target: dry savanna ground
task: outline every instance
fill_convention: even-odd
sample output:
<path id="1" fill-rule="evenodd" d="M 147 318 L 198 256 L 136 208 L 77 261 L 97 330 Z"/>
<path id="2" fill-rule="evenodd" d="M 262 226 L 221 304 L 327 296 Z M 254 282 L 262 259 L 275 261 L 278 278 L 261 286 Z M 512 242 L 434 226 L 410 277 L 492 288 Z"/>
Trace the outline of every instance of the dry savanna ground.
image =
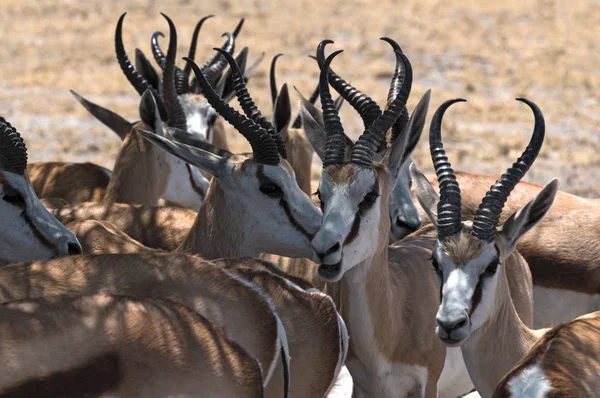
<path id="1" fill-rule="evenodd" d="M 433 108 L 450 97 L 465 97 L 469 102 L 455 106 L 447 115 L 443 128 L 449 154 L 456 169 L 501 173 L 523 150 L 534 123 L 528 107 L 513 100 L 521 95 L 533 100 L 543 109 L 547 123 L 547 139 L 541 154 L 527 178 L 540 184 L 555 176 L 560 177 L 563 190 L 592 197 L 600 192 L 599 173 L 600 93 L 600 1 L 596 0 L 513 0 L 499 1 L 381 0 L 291 1 L 259 0 L 177 1 L 133 0 L 111 1 L 42 0 L 34 1 L 3 0 L 0 28 L 2 47 L 0 54 L 0 114 L 17 126 L 27 140 L 30 160 L 59 160 L 92 161 L 111 168 L 120 140 L 92 117 L 68 93 L 70 88 L 132 120 L 137 120 L 138 95 L 123 76 L 114 56 L 114 30 L 119 15 L 125 11 L 124 42 L 131 57 L 137 46 L 149 55 L 149 39 L 154 30 L 169 31 L 159 12 L 167 13 L 175 22 L 179 33 L 179 57 L 186 54 L 194 25 L 200 17 L 213 13 L 217 17 L 207 22 L 200 37 L 197 60 L 201 61 L 213 55 L 211 48 L 221 43 L 220 34 L 233 28 L 242 15 L 247 21 L 237 47 L 250 46 L 251 58 L 265 52 L 265 61 L 249 84 L 251 92 L 265 113 L 270 113 L 267 73 L 271 57 L 280 51 L 286 54 L 278 63 L 279 84 L 287 81 L 308 95 L 316 83 L 318 71 L 315 62 L 307 58 L 324 37 L 336 41 L 330 48 L 346 50 L 334 62 L 335 70 L 379 102 L 383 103 L 393 68 L 393 56 L 388 45 L 377 38 L 388 35 L 398 41 L 412 61 L 415 75 L 410 109 L 425 91 L 431 87 Z M 346 105 L 341 117 L 351 137 L 361 133 L 357 115 Z M 419 145 L 414 159 L 423 169 L 432 169 L 425 138 Z M 243 143 L 232 131 L 230 138 L 240 150 Z"/>

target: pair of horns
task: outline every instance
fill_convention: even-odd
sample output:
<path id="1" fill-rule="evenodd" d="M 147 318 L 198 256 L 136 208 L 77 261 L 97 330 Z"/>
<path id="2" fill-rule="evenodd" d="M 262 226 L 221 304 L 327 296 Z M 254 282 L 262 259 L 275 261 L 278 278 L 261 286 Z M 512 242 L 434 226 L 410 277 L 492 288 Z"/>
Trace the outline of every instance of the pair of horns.
<path id="1" fill-rule="evenodd" d="M 229 64 L 232 71 L 235 91 L 241 106 L 246 116 L 242 115 L 230 106 L 218 95 L 198 65 L 192 59 L 184 58 L 191 67 L 206 99 L 215 110 L 239 132 L 247 139 L 251 146 L 254 160 L 260 163 L 268 165 L 278 165 L 281 157 L 286 158 L 285 146 L 282 138 L 276 131 L 270 121 L 263 116 L 256 106 L 247 89 L 245 80 L 235 59 L 225 50 L 218 48 L 213 48 L 224 57 Z"/>
<path id="2" fill-rule="evenodd" d="M 542 112 L 536 104 L 526 98 L 517 98 L 517 100 L 527 104 L 531 109 L 534 115 L 535 123 L 531 139 L 525 150 L 517 160 L 496 182 L 486 194 L 477 210 L 473 223 L 473 234 L 481 240 L 488 242 L 493 241 L 500 216 L 505 203 L 517 183 L 521 180 L 533 163 L 538 155 L 544 140 L 545 132 L 545 122 Z M 443 146 L 441 134 L 442 119 L 445 112 L 452 104 L 466 101 L 462 99 L 452 99 L 443 103 L 435 113 L 432 119 L 430 130 L 430 151 L 439 184 L 440 198 L 438 205 L 438 238 L 442 240 L 461 231 L 461 194 L 459 185 Z"/>
<path id="3" fill-rule="evenodd" d="M 329 69 L 329 83 L 359 114 L 366 130 L 383 112 L 376 102 L 356 88 L 348 83 L 331 69 Z M 387 105 L 388 107 L 401 91 L 406 83 L 406 71 L 403 60 L 401 55 L 402 51 L 400 46 L 393 40 L 387 37 L 382 37 L 381 40 L 385 41 L 391 45 L 396 55 L 396 65 L 387 98 Z M 400 115 L 392 127 L 392 142 L 398 137 L 408 122 L 409 116 L 406 106 L 404 106 Z M 334 42 L 330 40 L 324 40 L 318 45 L 316 58 L 320 68 L 325 61 L 325 46 Z M 386 142 L 384 140 L 377 151 L 385 149 Z"/>
<path id="4" fill-rule="evenodd" d="M 168 122 L 169 126 L 186 131 L 187 125 L 184 111 L 177 97 L 177 92 L 175 86 L 175 62 L 177 43 L 177 35 L 175 27 L 172 21 L 169 17 L 162 13 L 161 14 L 167 21 L 169 25 L 169 46 L 164 64 L 162 83 L 162 95 L 139 73 L 131 63 L 125 51 L 122 38 L 122 27 L 124 18 L 127 13 L 123 13 L 118 21 L 115 34 L 115 49 L 118 61 L 121 68 L 128 80 L 136 90 L 140 96 L 147 90 L 151 91 L 156 100 L 161 119 Z"/>
<path id="5" fill-rule="evenodd" d="M 191 73 L 191 69 L 188 63 L 183 70 L 175 66 L 175 81 L 177 93 L 179 95 L 190 93 L 200 94 L 200 90 L 195 77 L 190 84 L 189 79 Z M 214 86 L 215 82 L 222 74 L 227 64 L 227 62 L 221 54 L 217 54 L 213 59 L 206 62 L 202 68 L 202 70 L 208 81 Z M 164 69 L 166 61 L 166 58 L 158 42 L 158 36 L 164 36 L 161 32 L 157 31 L 152 35 L 151 42 L 152 53 L 159 66 Z M 231 54 L 235 51 L 235 41 L 243 26 L 245 20 L 243 17 L 236 27 L 233 33 L 226 33 L 222 34 L 228 38 L 221 48 Z M 188 54 L 188 58 L 194 60 L 197 44 L 198 36 L 202 26 L 206 20 L 215 16 L 209 15 L 201 19 L 197 24 L 194 30 L 190 47 Z"/>
<path id="6" fill-rule="evenodd" d="M 397 58 L 396 72 L 390 88 L 390 96 L 395 95 L 383 112 L 374 101 L 343 81 L 338 75 L 334 74 L 332 86 L 338 85 L 340 94 L 359 112 L 365 125 L 365 130 L 354 145 L 351 155 L 351 162 L 359 165 L 368 166 L 372 164 L 374 155 L 385 141 L 387 131 L 395 124 L 405 108 L 412 86 L 412 69 L 409 59 L 401 52 L 399 45 L 389 38 L 381 39 L 391 43 Z M 339 50 L 329 55 L 322 63 L 319 83 L 319 87 L 326 134 L 327 133 L 323 163 L 324 167 L 335 164 L 340 164 L 344 162 L 345 146 L 345 136 L 343 127 L 329 89 L 329 85 L 332 81 L 332 73 L 329 67 L 334 57 L 343 51 Z M 317 58 L 324 56 L 324 48 L 331 40 L 324 40 L 319 45 Z M 400 67 L 404 70 L 403 80 L 399 85 L 397 81 Z"/>

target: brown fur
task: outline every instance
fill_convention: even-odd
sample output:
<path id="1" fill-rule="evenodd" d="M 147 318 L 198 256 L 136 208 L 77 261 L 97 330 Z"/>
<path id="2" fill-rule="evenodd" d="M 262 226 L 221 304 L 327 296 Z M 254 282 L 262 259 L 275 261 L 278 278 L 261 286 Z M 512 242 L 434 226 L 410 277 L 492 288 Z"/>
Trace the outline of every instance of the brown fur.
<path id="1" fill-rule="evenodd" d="M 552 389 L 546 396 L 550 398 L 566 397 L 570 398 L 595 396 L 600 389 L 600 381 L 598 377 L 600 370 L 600 313 L 596 312 L 557 326 L 545 333 L 531 348 L 527 354 L 499 383 L 494 393 L 493 398 L 512 397 L 508 385 L 513 378 L 519 375 L 526 369 L 532 366 L 539 365 L 542 369 Z"/>
<path id="2" fill-rule="evenodd" d="M 98 295 L 85 297 L 42 298 L 6 304 L 0 307 L 0 329 L 3 358 L 0 376 L 0 397 L 48 396 L 57 397 L 87 397 L 113 394 L 122 397 L 196 396 L 200 391 L 205 397 L 241 396 L 254 398 L 262 396 L 262 379 L 258 363 L 239 346 L 227 338 L 223 331 L 198 314 L 181 305 L 169 301 L 145 298 L 141 301 L 128 298 Z"/>
<path id="3" fill-rule="evenodd" d="M 100 201 L 104 198 L 110 178 L 105 169 L 101 167 L 91 163 L 49 162 L 35 162 L 28 164 L 27 168 L 33 188 L 39 198 L 57 198 L 62 199 L 68 203 L 94 202 Z"/>
<path id="4" fill-rule="evenodd" d="M 265 373 L 279 358 L 279 352 L 276 347 L 278 340 L 278 329 L 275 313 L 264 295 L 221 270 L 213 264 L 197 257 L 184 254 L 145 252 L 146 253 L 93 256 L 77 256 L 42 262 L 11 265 L 0 269 L 0 300 L 4 302 L 39 297 L 50 297 L 70 293 L 86 295 L 100 292 L 137 297 L 148 297 L 167 298 L 188 306 L 215 323 L 225 327 L 229 336 L 259 360 Z M 282 376 L 274 373 L 274 378 Z M 281 394 L 281 389 L 276 392 Z"/>
<path id="5" fill-rule="evenodd" d="M 469 233 L 460 233 L 450 236 L 444 240 L 444 254 L 450 258 L 456 265 L 467 264 L 472 259 L 480 256 L 485 248 L 483 242 L 475 238 L 475 236 Z"/>
<path id="6" fill-rule="evenodd" d="M 531 270 L 534 284 L 548 288 L 561 289 L 590 294 L 600 294 L 600 248 L 597 244 L 600 227 L 600 202 L 596 199 L 585 199 L 562 192 L 558 192 L 552 206 L 544 218 L 525 235 L 517 246 L 517 250 L 524 256 Z M 482 199 L 489 188 L 496 180 L 498 176 L 457 172 L 456 175 L 462 188 L 462 205 L 463 217 L 472 219 Z M 521 181 L 511 194 L 505 206 L 500 221 L 500 225 L 510 215 L 526 204 L 541 190 L 541 186 Z M 420 210 L 423 221 L 428 223 L 428 217 Z M 437 189 L 437 180 L 433 177 L 428 177 Z"/>
<path id="7" fill-rule="evenodd" d="M 285 144 L 287 152 L 287 159 L 296 174 L 296 180 L 301 190 L 310 196 L 312 192 L 311 189 L 311 171 L 312 159 L 314 151 L 310 143 L 303 130 L 289 127 L 285 135 Z"/>

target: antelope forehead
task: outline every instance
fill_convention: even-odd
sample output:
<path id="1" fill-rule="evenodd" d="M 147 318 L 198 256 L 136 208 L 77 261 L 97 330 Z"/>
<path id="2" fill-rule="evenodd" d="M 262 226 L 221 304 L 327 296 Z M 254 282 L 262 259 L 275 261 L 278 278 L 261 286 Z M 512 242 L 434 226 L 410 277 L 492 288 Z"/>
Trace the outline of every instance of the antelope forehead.
<path id="1" fill-rule="evenodd" d="M 493 243 L 483 242 L 472 236 L 468 237 L 455 236 L 449 238 L 439 245 L 436 249 L 435 255 L 439 263 L 449 267 L 450 269 L 457 268 L 461 268 L 478 270 L 487 266 L 498 254 L 496 249 Z"/>

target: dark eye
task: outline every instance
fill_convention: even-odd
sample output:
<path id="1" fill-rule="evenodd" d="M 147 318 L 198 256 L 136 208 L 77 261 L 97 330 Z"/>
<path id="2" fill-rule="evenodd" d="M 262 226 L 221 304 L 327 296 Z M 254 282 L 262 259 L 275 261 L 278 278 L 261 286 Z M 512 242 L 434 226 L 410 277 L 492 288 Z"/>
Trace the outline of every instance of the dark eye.
<path id="1" fill-rule="evenodd" d="M 496 273 L 498 267 L 499 261 L 498 259 L 495 259 L 488 265 L 485 271 L 486 274 L 492 275 Z"/>
<path id="2" fill-rule="evenodd" d="M 439 264 L 437 261 L 434 257 L 431 257 L 431 259 L 432 265 L 436 273 L 441 276 L 442 272 L 440 266 L 439 268 Z"/>
<path id="3" fill-rule="evenodd" d="M 11 188 L 7 188 L 9 189 L 5 189 L 4 193 L 3 200 L 15 206 L 23 207 L 25 206 L 25 202 L 23 196 L 17 191 Z"/>
<path id="4" fill-rule="evenodd" d="M 213 126 L 215 123 L 218 116 L 217 114 L 213 114 L 212 116 L 211 114 L 209 121 L 208 119 L 208 124 L 209 126 Z"/>
<path id="5" fill-rule="evenodd" d="M 375 192 L 370 192 L 365 195 L 365 196 L 363 200 L 360 204 L 359 206 L 361 210 L 365 210 L 370 208 L 375 202 L 379 196 L 379 194 Z"/>
<path id="6" fill-rule="evenodd" d="M 283 196 L 283 192 L 280 187 L 273 183 L 267 182 L 261 184 L 260 188 L 259 188 L 262 193 L 270 197 L 277 198 L 279 198 Z"/>

